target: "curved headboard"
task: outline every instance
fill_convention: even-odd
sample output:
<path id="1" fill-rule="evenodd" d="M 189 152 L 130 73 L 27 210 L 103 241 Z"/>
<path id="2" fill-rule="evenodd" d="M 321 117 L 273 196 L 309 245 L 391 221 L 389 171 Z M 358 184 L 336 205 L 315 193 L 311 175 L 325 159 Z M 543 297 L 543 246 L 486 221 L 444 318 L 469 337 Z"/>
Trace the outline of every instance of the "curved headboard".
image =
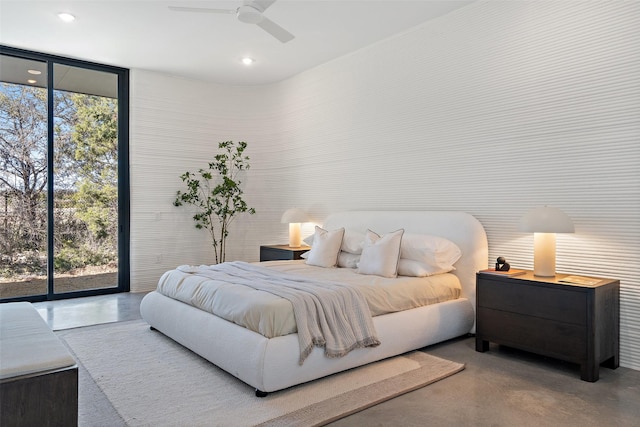
<path id="1" fill-rule="evenodd" d="M 463 257 L 455 264 L 456 270 L 452 272 L 459 277 L 462 287 L 462 295 L 470 300 L 475 310 L 476 301 L 475 280 L 475 275 L 479 270 L 486 269 L 488 265 L 488 243 L 485 231 L 481 223 L 473 216 L 465 212 L 447 211 L 348 211 L 329 215 L 324 222 L 324 227 L 329 230 L 342 227 L 363 233 L 368 229 L 378 233 L 388 233 L 402 228 L 408 233 L 417 233 L 434 235 L 446 238 L 456 243 L 461 250 Z"/>

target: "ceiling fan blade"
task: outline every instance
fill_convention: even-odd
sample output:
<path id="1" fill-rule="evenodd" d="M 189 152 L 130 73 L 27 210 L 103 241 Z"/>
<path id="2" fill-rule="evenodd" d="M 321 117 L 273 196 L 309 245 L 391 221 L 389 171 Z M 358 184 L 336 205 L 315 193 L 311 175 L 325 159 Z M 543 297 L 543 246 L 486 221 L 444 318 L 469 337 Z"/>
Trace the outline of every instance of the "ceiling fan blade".
<path id="1" fill-rule="evenodd" d="M 265 17 L 259 22 L 255 25 L 257 25 L 264 30 L 283 43 L 286 43 L 296 37 L 290 33 L 286 30 L 274 22 Z"/>
<path id="2" fill-rule="evenodd" d="M 221 9 L 201 8 L 189 7 L 171 6 L 167 6 L 171 11 L 184 12 L 210 13 L 223 14 L 232 14 L 236 12 L 236 10 L 226 9 Z"/>

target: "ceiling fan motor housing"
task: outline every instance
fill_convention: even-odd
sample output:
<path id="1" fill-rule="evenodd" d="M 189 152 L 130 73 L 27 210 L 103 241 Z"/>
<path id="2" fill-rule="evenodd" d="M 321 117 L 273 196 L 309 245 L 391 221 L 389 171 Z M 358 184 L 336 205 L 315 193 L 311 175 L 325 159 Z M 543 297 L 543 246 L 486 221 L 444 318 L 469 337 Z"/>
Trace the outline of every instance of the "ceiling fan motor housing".
<path id="1" fill-rule="evenodd" d="M 261 11 L 256 8 L 252 6 L 247 5 L 243 5 L 237 9 L 236 14 L 238 20 L 244 23 L 253 24 L 257 24 L 263 20 L 263 15 Z"/>

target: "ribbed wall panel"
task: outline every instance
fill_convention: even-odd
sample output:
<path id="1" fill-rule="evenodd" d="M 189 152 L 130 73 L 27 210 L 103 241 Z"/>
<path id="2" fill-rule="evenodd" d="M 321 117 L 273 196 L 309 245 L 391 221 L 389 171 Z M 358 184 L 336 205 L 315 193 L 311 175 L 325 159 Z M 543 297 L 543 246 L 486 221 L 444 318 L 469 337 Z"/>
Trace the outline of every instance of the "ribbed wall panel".
<path id="1" fill-rule="evenodd" d="M 278 222 L 283 211 L 294 206 L 306 209 L 319 224 L 331 212 L 346 210 L 460 210 L 472 213 L 483 223 L 489 237 L 490 263 L 501 254 L 515 267 L 532 268 L 533 235 L 518 232 L 517 221 L 528 209 L 547 204 L 561 208 L 575 221 L 576 234 L 558 235 L 557 271 L 621 279 L 621 365 L 640 369 L 640 129 L 640 3 L 628 1 L 590 2 L 555 1 L 529 2 L 480 1 L 414 29 L 308 71 L 276 85 L 264 87 L 226 87 L 194 82 L 136 70 L 132 74 L 132 290 L 152 289 L 161 273 L 179 264 L 213 263 L 207 235 L 194 229 L 189 214 L 171 205 L 180 173 L 203 166 L 213 157 L 217 141 L 246 139 L 252 166 L 245 180 L 246 199 L 259 213 L 239 218 L 232 231 L 228 258 L 257 261 L 259 244 L 287 242 L 287 226 Z M 302 233 L 310 234 L 314 225 L 306 224 Z"/>

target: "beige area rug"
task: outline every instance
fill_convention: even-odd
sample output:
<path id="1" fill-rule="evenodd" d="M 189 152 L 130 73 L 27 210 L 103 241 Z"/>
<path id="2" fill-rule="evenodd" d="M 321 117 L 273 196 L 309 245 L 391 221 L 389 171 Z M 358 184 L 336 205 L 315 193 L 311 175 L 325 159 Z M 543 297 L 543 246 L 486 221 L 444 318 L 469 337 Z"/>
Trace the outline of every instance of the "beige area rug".
<path id="1" fill-rule="evenodd" d="M 322 425 L 437 381 L 463 370 L 464 365 L 439 358 L 417 351 L 357 368 L 285 390 L 271 393 L 266 398 L 256 398 L 254 389 L 156 331 L 151 331 L 143 320 L 86 327 L 56 332 L 75 354 L 80 365 L 79 425 L 177 426 L 303 426 Z"/>

